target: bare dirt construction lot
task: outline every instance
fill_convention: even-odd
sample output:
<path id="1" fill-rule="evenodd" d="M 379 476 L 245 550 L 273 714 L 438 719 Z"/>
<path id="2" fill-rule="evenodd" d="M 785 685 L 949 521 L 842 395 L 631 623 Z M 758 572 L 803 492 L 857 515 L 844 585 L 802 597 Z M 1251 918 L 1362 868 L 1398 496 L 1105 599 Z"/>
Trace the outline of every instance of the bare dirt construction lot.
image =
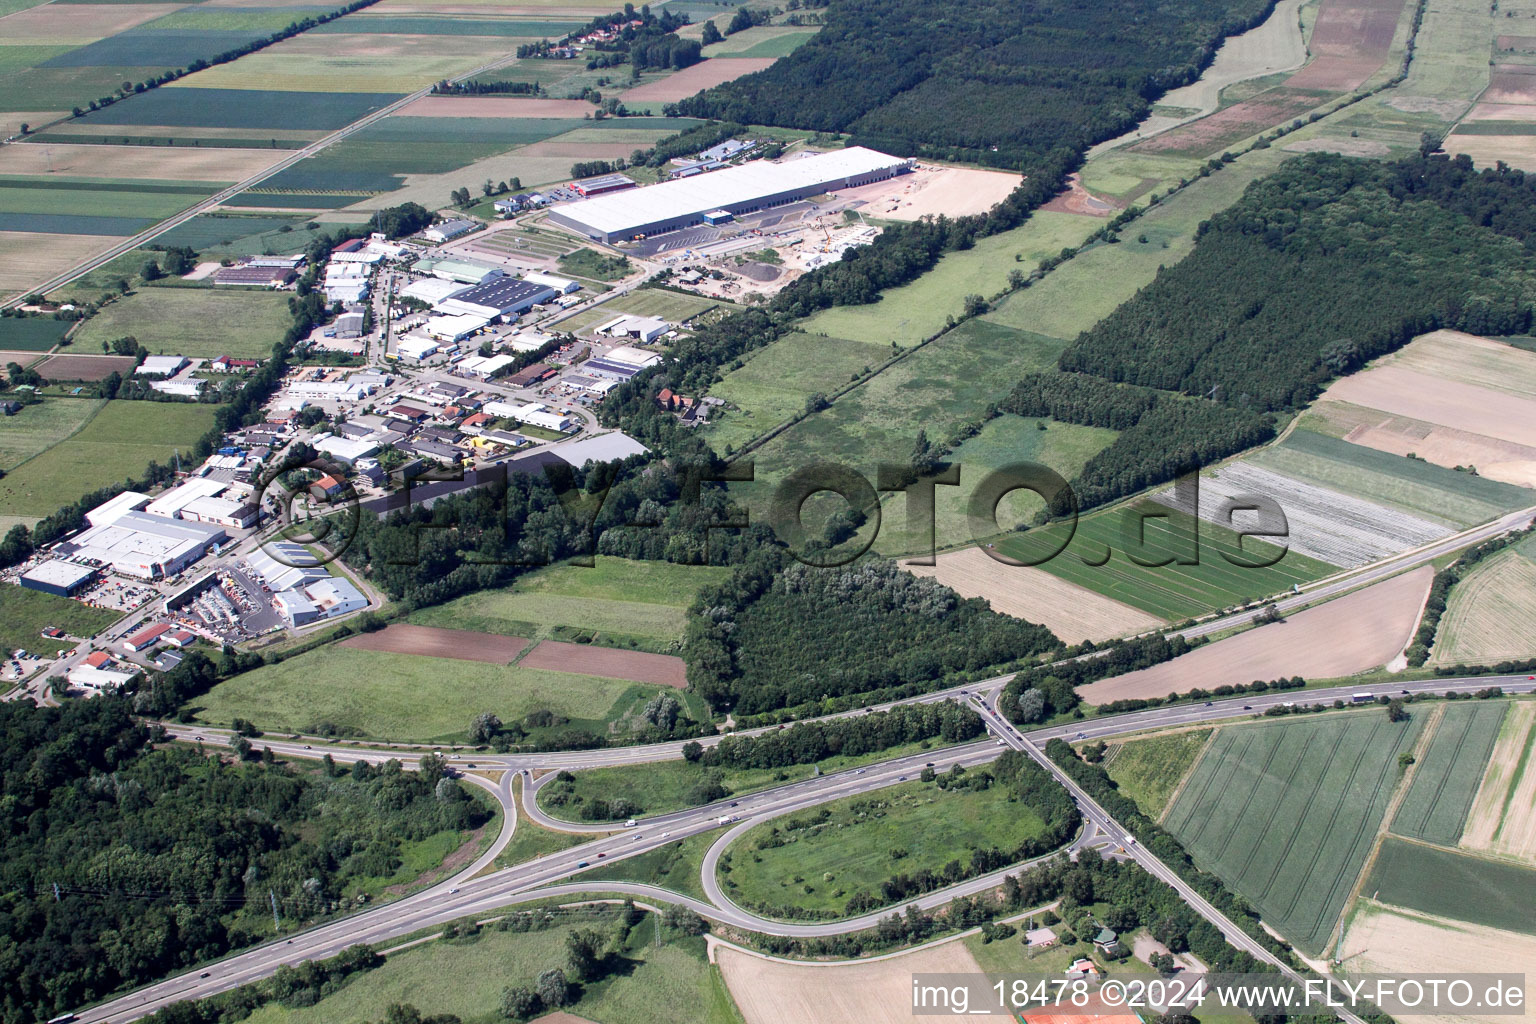
<path id="1" fill-rule="evenodd" d="M 541 642 L 519 662 L 520 666 L 682 688 L 687 685 L 685 664 L 680 657 L 546 640 Z"/>
<path id="2" fill-rule="evenodd" d="M 34 368 L 46 379 L 63 381 L 100 381 L 114 372 L 126 375 L 131 373 L 136 363 L 134 357 L 124 356 L 90 355 L 73 355 L 61 354 L 52 356 Z"/>
<path id="3" fill-rule="evenodd" d="M 1489 462 L 1478 461 L 1490 442 L 1502 442 L 1528 449 L 1536 447 L 1536 355 L 1499 342 L 1450 331 L 1439 331 L 1420 337 L 1402 349 L 1375 362 L 1370 368 L 1334 382 L 1321 397 L 1325 401 L 1343 402 L 1480 436 L 1476 444 L 1458 454 L 1452 434 L 1437 438 L 1433 450 L 1409 449 L 1442 465 L 1477 465 L 1479 472 L 1496 479 L 1529 486 L 1536 477 L 1536 467 L 1516 450 L 1509 457 Z M 1373 446 L 1370 440 L 1345 439 Z"/>
<path id="4" fill-rule="evenodd" d="M 660 80 L 642 85 L 620 94 L 619 99 L 626 102 L 674 102 L 688 97 L 701 90 L 725 83 L 771 66 L 776 58 L 716 58 L 700 62 Z"/>
<path id="5" fill-rule="evenodd" d="M 1536 740 L 1536 704 L 1518 702 L 1512 705 L 1504 720 L 1481 784 L 1473 802 L 1459 846 L 1466 849 L 1516 859 L 1528 864 L 1536 864 L 1536 768 L 1527 752 Z M 1536 959 L 1527 958 L 1526 963 L 1536 963 Z"/>
<path id="6" fill-rule="evenodd" d="M 934 578 L 966 598 L 979 597 L 986 599 L 995 611 L 1047 626 L 1051 631 L 1071 645 L 1088 638 L 1096 641 L 1143 632 L 1166 624 L 1145 612 L 1084 589 L 1037 568 L 1013 566 L 998 562 L 976 547 L 970 547 L 936 556 L 936 566 L 903 565 L 912 574 Z"/>
<path id="7" fill-rule="evenodd" d="M 1341 956 L 1349 973 L 1422 973 L 1440 976 L 1478 972 L 1523 971 L 1536 961 L 1536 936 L 1456 921 L 1362 900 L 1343 940 Z M 1535 1019 L 1528 1008 L 1527 1014 L 1447 1017 L 1415 1016 L 1415 1021 L 1428 1022 L 1470 1021 L 1512 1024 Z"/>
<path id="8" fill-rule="evenodd" d="M 1090 684 L 1078 692 L 1087 703 L 1100 704 L 1119 699 L 1164 696 L 1170 693 L 1297 675 L 1312 679 L 1346 676 L 1386 664 L 1403 650 L 1413 633 L 1434 572 L 1431 566 L 1425 566 L 1292 616 L 1285 621 L 1264 626 L 1200 648 L 1170 662 Z"/>
<path id="9" fill-rule="evenodd" d="M 33 175 L 46 174 L 89 176 L 100 175 L 104 162 L 110 162 L 112 177 L 162 179 L 181 181 L 231 182 L 242 180 L 289 154 L 287 150 L 114 146 L 106 153 L 100 145 L 43 144 L 13 144 L 0 148 L 0 173 Z"/>
<path id="10" fill-rule="evenodd" d="M 1075 172 L 1068 176 L 1068 190 L 1049 201 L 1041 208 L 1057 212 L 1077 214 L 1107 218 L 1118 212 L 1128 205 L 1125 201 L 1099 197 L 1095 195 L 1082 185 L 1079 174 Z"/>
<path id="11" fill-rule="evenodd" d="M 395 116 L 503 118 L 581 118 L 595 110 L 593 105 L 582 100 L 562 99 L 533 99 L 521 97 L 428 95 L 399 110 Z"/>
<path id="12" fill-rule="evenodd" d="M 344 640 L 341 645 L 360 649 L 465 660 L 505 665 L 511 663 L 527 646 L 529 641 L 524 638 L 459 630 L 403 624 L 393 624 L 380 631 L 362 634 Z"/>
<path id="13" fill-rule="evenodd" d="M 913 172 L 887 181 L 840 191 L 837 196 L 842 200 L 862 199 L 868 204 L 860 211 L 883 220 L 915 221 L 924 216 L 946 215 L 952 217 L 985 213 L 1005 198 L 1020 184 L 1021 178 L 1015 174 L 975 169 L 923 165 Z"/>
<path id="14" fill-rule="evenodd" d="M 747 1024 L 909 1024 L 912 1020 L 912 975 L 917 972 L 979 974 L 982 970 L 962 942 L 951 941 L 909 953 L 864 962 L 844 963 L 793 963 L 774 960 L 722 944 L 712 945 L 712 954 Z M 976 1015 L 966 1019 L 1000 1022 L 1013 1020 L 1008 1016 Z"/>

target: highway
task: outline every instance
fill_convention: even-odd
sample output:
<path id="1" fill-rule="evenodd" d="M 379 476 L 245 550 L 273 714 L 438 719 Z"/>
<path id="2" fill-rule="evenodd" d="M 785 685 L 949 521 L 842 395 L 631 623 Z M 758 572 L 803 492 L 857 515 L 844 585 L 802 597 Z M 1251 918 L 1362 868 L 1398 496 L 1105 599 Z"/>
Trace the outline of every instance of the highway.
<path id="1" fill-rule="evenodd" d="M 365 910 L 166 980 L 80 1013 L 86 1024 L 134 1020 L 172 1002 L 214 994 L 268 975 L 279 965 L 329 957 L 356 943 L 388 943 L 422 929 L 553 895 L 621 892 L 654 901 L 681 903 L 714 921 L 770 934 L 807 937 L 840 934 L 868 927 L 891 909 L 850 920 L 807 923 L 769 921 L 735 906 L 714 886 L 712 867 L 728 843 L 751 825 L 835 799 L 872 792 L 916 775 L 931 759 L 939 769 L 955 763 L 978 766 L 995 758 L 1008 745 L 1038 759 L 1077 799 L 1087 826 L 1070 848 L 1109 848 L 1136 859 L 1144 868 L 1178 890 L 1191 907 L 1221 928 L 1234 945 L 1272 963 L 1270 955 L 1137 844 L 1124 843 L 1125 830 L 1043 756 L 1041 748 L 1050 738 L 1104 738 L 1177 725 L 1240 719 L 1286 703 L 1331 703 L 1366 688 L 1357 686 L 1254 694 L 1233 699 L 1160 708 L 1022 733 L 1002 721 L 994 706 L 998 687 L 987 688 L 987 699 L 970 699 L 984 715 L 994 737 L 799 782 L 717 803 L 641 820 L 634 828 L 610 827 L 587 843 L 522 864 L 481 874 L 496 854 L 488 851 L 455 877 L 393 903 Z M 632 857 L 694 835 L 722 828 L 720 817 L 737 817 L 705 857 L 704 889 L 719 905 L 683 897 L 654 886 L 606 881 L 570 881 L 587 869 Z M 468 775 L 469 780 L 496 793 L 506 812 L 504 831 L 491 850 L 504 848 L 517 824 L 510 787 L 525 769 L 655 761 L 680 756 L 680 743 L 617 750 L 510 755 L 484 759 L 475 754 L 477 766 L 507 768 L 498 783 Z M 1468 692 L 1499 685 L 1507 693 L 1536 693 L 1536 679 L 1526 676 L 1489 676 L 1418 681 L 1370 688 L 1374 693 Z M 401 756 L 397 751 L 340 746 L 272 743 L 273 751 L 297 756 L 384 759 Z M 925 908 L 941 906 L 957 896 L 987 890 L 1021 867 L 1016 866 L 927 895 L 914 902 Z M 614 753 L 627 754 L 632 760 L 613 762 Z"/>

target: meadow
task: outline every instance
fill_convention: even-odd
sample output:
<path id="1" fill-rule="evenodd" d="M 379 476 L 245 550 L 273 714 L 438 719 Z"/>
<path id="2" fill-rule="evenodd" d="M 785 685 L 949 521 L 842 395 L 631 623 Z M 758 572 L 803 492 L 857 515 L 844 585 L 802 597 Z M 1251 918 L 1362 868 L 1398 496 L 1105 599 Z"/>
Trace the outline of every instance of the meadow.
<path id="1" fill-rule="evenodd" d="M 997 784 L 983 790 L 940 790 L 935 783 L 910 782 L 873 793 L 826 803 L 815 809 L 765 822 L 736 839 L 720 862 L 720 880 L 730 899 L 744 906 L 793 908 L 842 916 L 847 899 L 862 890 L 878 896 L 881 883 L 896 874 L 927 870 L 938 872 L 952 859 L 968 866 L 973 849 L 994 847 L 1009 851 L 1042 834 L 1044 824 L 1034 811 L 1016 801 L 1007 785 Z"/>
<path id="2" fill-rule="evenodd" d="M 120 618 L 120 612 L 92 608 L 70 599 L 6 584 L 0 603 L 0 656 L 8 656 L 17 649 L 54 651 L 69 642 L 42 639 L 39 631 L 48 626 L 54 626 L 74 637 L 91 637 Z"/>
<path id="3" fill-rule="evenodd" d="M 702 900 L 708 899 L 701 884 L 702 863 L 708 849 L 719 836 L 717 831 L 711 830 L 656 848 L 645 853 L 618 861 L 600 862 L 579 876 L 585 883 L 607 880 L 630 881 L 656 885 L 676 893 Z"/>
<path id="4" fill-rule="evenodd" d="M 1303 950 L 1316 955 L 1326 944 L 1364 865 L 1400 774 L 1398 755 L 1411 749 L 1423 723 L 1423 712 L 1404 723 L 1390 723 L 1382 710 L 1335 714 L 1293 721 L 1228 727 L 1219 731 L 1166 817 L 1165 824 L 1202 868 L 1216 873 L 1261 912 L 1266 922 Z"/>
<path id="5" fill-rule="evenodd" d="M 1209 522 L 1197 522 L 1184 513 L 1145 501 L 1098 512 L 1081 518 L 1064 550 L 1047 558 L 1067 537 L 1067 524 L 1059 523 L 1002 537 L 995 543 L 1000 553 L 1029 563 L 1045 557 L 1038 567 L 1054 575 L 1173 622 L 1290 590 L 1293 585 L 1332 574 L 1336 568 L 1290 550 L 1269 567 L 1250 567 L 1253 562 L 1275 558 L 1278 548 Z M 1141 565 L 1129 556 L 1133 553 L 1144 562 L 1195 555 L 1196 564 Z M 1144 519 L 1140 545 L 1125 532 L 1134 530 L 1142 512 L 1155 517 Z M 1188 541 L 1198 528 L 1198 548 Z"/>
<path id="6" fill-rule="evenodd" d="M 0 432 L 0 469 L 10 473 L 21 463 L 45 451 L 80 429 L 105 406 L 106 402 L 89 399 L 46 398 L 39 402 L 25 406 L 22 411 L 4 420 L 5 430 Z"/>
<path id="7" fill-rule="evenodd" d="M 705 780 L 718 779 L 731 798 L 824 775 L 913 754 L 945 745 L 939 741 L 921 741 L 887 748 L 864 755 L 830 757 L 814 763 L 762 769 L 712 769 L 693 762 L 673 760 L 647 764 L 640 773 L 630 766 L 595 768 L 574 772 L 574 783 L 548 783 L 538 791 L 539 806 L 553 817 L 570 820 L 579 818 L 575 809 L 582 801 L 623 799 L 639 809 L 634 816 L 653 816 L 698 805 L 689 798 L 690 790 Z"/>
<path id="8" fill-rule="evenodd" d="M 483 663 L 371 651 L 331 644 L 227 680 L 194 702 L 199 720 L 223 725 L 240 716 L 266 729 L 288 732 L 324 732 L 329 725 L 344 734 L 420 742 L 462 742 L 475 714 L 491 710 L 505 722 L 517 722 L 535 710 L 547 710 L 570 720 L 571 726 L 603 730 L 654 694 L 654 688 L 598 677 Z"/>
<path id="9" fill-rule="evenodd" d="M 1161 818 L 1175 792 L 1206 747 L 1213 729 L 1197 729 L 1130 740 L 1111 748 L 1104 763 L 1105 770 L 1125 795 L 1131 798 L 1142 812 L 1154 820 Z"/>
<path id="10" fill-rule="evenodd" d="M 425 1015 L 452 1013 L 465 1021 L 499 1020 L 502 988 L 512 985 L 533 986 L 539 972 L 565 964 L 565 937 L 578 930 L 595 927 L 611 930 L 613 925 L 588 914 L 572 914 L 553 926 L 530 932 L 484 930 L 471 940 L 434 941 L 391 956 L 385 965 L 354 978 L 310 1007 L 290 1008 L 275 1002 L 263 1006 L 246 1019 L 252 1024 L 362 1024 L 383 1020 L 392 1004 L 413 1004 Z M 677 1007 L 689 1007 L 689 1019 L 705 1024 L 736 1024 L 741 1020 L 717 970 L 706 961 L 703 942 L 663 931 L 663 945 L 651 945 L 656 932 L 650 919 L 633 928 L 628 942 L 619 952 L 626 964 L 607 979 L 583 986 L 581 1000 L 566 1008 L 580 1019 L 605 1024 L 668 1024 L 678 1019 Z"/>
<path id="11" fill-rule="evenodd" d="M 793 26 L 755 26 L 730 36 L 721 42 L 710 47 L 705 55 L 710 58 L 724 57 L 737 58 L 776 58 L 786 56 L 816 35 L 818 30 L 814 28 L 806 29 Z"/>
<path id="12" fill-rule="evenodd" d="M 459 13 L 442 17 L 360 13 L 319 26 L 313 31 L 319 34 L 350 34 L 357 33 L 423 35 L 517 37 L 531 39 L 560 37 L 583 27 L 586 21 L 525 20 L 520 18 L 476 16 Z"/>
<path id="13" fill-rule="evenodd" d="M 714 308 L 734 309 L 731 303 L 660 289 L 650 288 L 633 291 L 560 322 L 559 329 L 578 333 L 590 330 L 623 314 L 657 317 L 676 324 Z"/>
<path id="14" fill-rule="evenodd" d="M 145 288 L 114 300 L 83 323 L 74 337 L 72 350 L 93 354 L 109 341 L 130 335 L 153 353 L 212 359 L 223 354 L 238 358 L 267 358 L 291 322 L 287 295 L 267 291 L 203 288 Z"/>
<path id="15" fill-rule="evenodd" d="M 1508 707 L 1504 701 L 1474 703 L 1454 703 L 1446 705 L 1426 750 L 1414 770 L 1412 781 L 1391 823 L 1391 831 L 1401 836 L 1444 845 L 1455 845 L 1460 838 Z"/>
<path id="16" fill-rule="evenodd" d="M 305 245 L 325 229 L 318 227 L 313 230 L 307 229 L 308 218 L 302 216 L 248 215 L 220 211 L 216 213 L 201 214 L 159 236 L 157 242 L 169 247 L 188 246 L 204 255 L 242 255 L 301 251 Z"/>
<path id="17" fill-rule="evenodd" d="M 113 401 L 99 411 L 81 430 L 24 463 L 0 479 L 0 514 L 43 517 L 90 492 L 140 474 L 151 460 L 167 464 L 178 451 L 189 458 L 195 443 L 213 424 L 214 406 L 204 404 Z"/>
<path id="18" fill-rule="evenodd" d="M 1380 903 L 1500 929 L 1536 935 L 1536 870 L 1481 858 L 1395 838 L 1385 838 L 1362 891 Z"/>
<path id="19" fill-rule="evenodd" d="M 509 588 L 466 595 L 441 605 L 416 610 L 408 619 L 410 623 L 537 638 L 576 629 L 598 643 L 631 643 L 656 650 L 680 641 L 685 625 L 685 611 L 700 588 L 727 578 L 728 568 L 634 561 L 598 555 L 592 568 L 569 565 L 549 566 L 521 576 Z"/>

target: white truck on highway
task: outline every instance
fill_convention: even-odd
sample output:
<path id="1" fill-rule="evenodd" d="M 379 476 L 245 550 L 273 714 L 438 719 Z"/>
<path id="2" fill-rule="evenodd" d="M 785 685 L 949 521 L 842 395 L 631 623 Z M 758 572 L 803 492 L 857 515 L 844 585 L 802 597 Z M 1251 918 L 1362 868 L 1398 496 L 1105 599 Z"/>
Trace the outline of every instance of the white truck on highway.
<path id="1" fill-rule="evenodd" d="M 737 820 L 737 816 L 733 815 L 724 815 L 717 818 L 717 823 L 721 825 L 731 824 Z"/>

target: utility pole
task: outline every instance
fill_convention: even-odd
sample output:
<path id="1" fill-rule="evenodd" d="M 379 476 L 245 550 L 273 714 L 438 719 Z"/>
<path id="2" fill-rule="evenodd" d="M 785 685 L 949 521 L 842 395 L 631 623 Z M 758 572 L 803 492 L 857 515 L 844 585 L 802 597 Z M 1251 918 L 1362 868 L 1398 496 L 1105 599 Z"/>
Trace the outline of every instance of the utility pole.
<path id="1" fill-rule="evenodd" d="M 269 890 L 269 899 L 270 897 L 274 921 L 274 931 L 280 931 L 280 920 L 278 904 L 275 895 L 275 891 Z"/>

